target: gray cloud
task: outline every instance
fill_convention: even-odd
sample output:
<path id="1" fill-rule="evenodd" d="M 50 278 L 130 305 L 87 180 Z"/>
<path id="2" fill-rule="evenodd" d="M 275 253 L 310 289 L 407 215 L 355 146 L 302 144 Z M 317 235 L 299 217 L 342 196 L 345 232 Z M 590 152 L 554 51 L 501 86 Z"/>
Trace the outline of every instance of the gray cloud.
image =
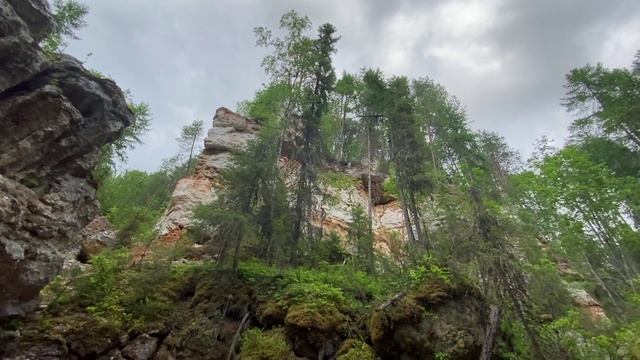
<path id="1" fill-rule="evenodd" d="M 444 85 L 465 104 L 473 127 L 494 130 L 505 136 L 512 146 L 528 154 L 534 140 L 544 134 L 562 141 L 571 118 L 560 106 L 564 76 L 571 68 L 599 61 L 608 66 L 627 66 L 640 45 L 640 3 L 634 0 L 607 1 L 595 0 L 540 1 L 518 0 L 418 1 L 350 0 L 301 1 L 217 0 L 85 0 L 91 11 L 87 19 L 89 26 L 79 33 L 82 40 L 71 43 L 67 51 L 83 60 L 89 52 L 86 64 L 111 76 L 123 87 L 131 90 L 136 100 L 149 102 L 154 116 L 153 129 L 144 139 L 145 143 L 132 153 L 127 167 L 152 170 L 177 150 L 174 139 L 182 126 L 197 118 L 209 120 L 218 106 L 234 107 L 238 101 L 250 98 L 266 79 L 259 65 L 265 50 L 254 47 L 253 27 L 262 25 L 275 28 L 282 13 L 292 8 L 310 16 L 315 25 L 330 22 L 336 25 L 341 36 L 335 61 L 338 70 L 357 71 L 362 67 L 379 67 L 387 73 L 430 77 Z"/>

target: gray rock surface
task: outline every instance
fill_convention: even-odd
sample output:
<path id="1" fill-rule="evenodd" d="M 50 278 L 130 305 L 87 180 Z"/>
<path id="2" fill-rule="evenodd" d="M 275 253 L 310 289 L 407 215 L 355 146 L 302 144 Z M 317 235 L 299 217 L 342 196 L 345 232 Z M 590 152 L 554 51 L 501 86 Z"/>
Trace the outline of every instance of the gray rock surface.
<path id="1" fill-rule="evenodd" d="M 52 19 L 48 11 L 47 1 L 35 0 L 0 0 L 0 93 L 11 87 L 16 86 L 47 67 L 45 55 L 38 48 L 38 44 L 52 28 L 53 24 Z"/>
<path id="2" fill-rule="evenodd" d="M 114 247 L 117 243 L 118 239 L 116 230 L 105 216 L 98 216 L 83 228 L 81 232 L 82 240 L 80 250 L 69 253 L 70 258 L 86 264 L 91 257 L 100 253 L 105 249 Z M 65 266 L 68 264 L 65 260 Z"/>
<path id="3" fill-rule="evenodd" d="M 91 177 L 91 171 L 98 161 L 99 150 L 103 145 L 116 139 L 125 127 L 134 121 L 123 94 L 113 81 L 97 77 L 84 69 L 79 61 L 64 55 L 55 63 L 48 63 L 37 44 L 52 27 L 45 0 L 0 0 L 0 126 L 4 134 L 0 137 L 0 290 L 0 316 L 23 314 L 36 308 L 38 291 L 60 271 L 64 253 L 79 245 L 81 228 L 98 215 L 98 205 L 95 199 L 95 184 Z"/>
<path id="4" fill-rule="evenodd" d="M 151 358 L 157 350 L 159 342 L 157 338 L 144 334 L 139 336 L 132 341 L 122 350 L 122 354 L 125 358 L 133 360 L 147 360 Z"/>
<path id="5" fill-rule="evenodd" d="M 253 121 L 239 114 L 233 112 L 226 108 L 222 107 L 217 110 L 213 120 L 213 124 L 212 128 L 208 130 L 208 134 L 204 141 L 205 151 L 211 154 L 238 151 L 246 148 L 249 141 L 255 138 L 259 125 Z"/>

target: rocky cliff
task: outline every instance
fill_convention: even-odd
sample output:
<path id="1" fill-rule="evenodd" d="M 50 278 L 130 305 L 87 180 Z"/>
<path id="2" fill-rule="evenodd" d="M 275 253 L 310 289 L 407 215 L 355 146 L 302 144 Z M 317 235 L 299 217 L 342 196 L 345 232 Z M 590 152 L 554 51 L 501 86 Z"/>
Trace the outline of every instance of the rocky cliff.
<path id="1" fill-rule="evenodd" d="M 171 243 L 179 238 L 192 221 L 192 211 L 196 206 L 214 200 L 220 188 L 219 177 L 220 171 L 230 165 L 232 153 L 244 149 L 249 141 L 255 138 L 261 126 L 251 119 L 244 117 L 225 108 L 219 108 L 214 115 L 212 126 L 204 140 L 204 152 L 199 156 L 197 166 L 193 175 L 181 179 L 177 184 L 168 207 L 157 226 L 162 239 Z M 327 233 L 334 231 L 346 238 L 348 226 L 351 221 L 351 212 L 354 207 L 359 206 L 366 210 L 368 204 L 367 173 L 363 167 L 353 166 L 328 170 L 344 175 L 353 181 L 338 185 L 324 184 L 322 194 L 317 196 L 316 203 L 322 203 L 323 211 L 315 211 L 313 223 Z M 389 253 L 394 246 L 394 241 L 405 241 L 405 232 L 400 204 L 397 200 L 384 194 L 382 187 L 386 174 L 374 173 L 372 178 L 373 220 L 376 248 L 383 253 Z M 606 319 L 606 315 L 601 305 L 591 294 L 571 282 L 566 263 L 558 261 L 558 272 L 569 281 L 564 284 L 573 300 L 574 304 L 595 320 Z M 285 176 L 296 172 L 296 164 L 283 156 L 280 160 L 280 166 Z"/>
<path id="2" fill-rule="evenodd" d="M 204 143 L 204 151 L 199 157 L 195 173 L 179 181 L 172 195 L 170 204 L 158 224 L 158 229 L 161 236 L 169 240 L 178 238 L 190 224 L 194 207 L 213 200 L 220 189 L 218 179 L 221 170 L 230 165 L 232 152 L 243 150 L 249 141 L 256 138 L 261 125 L 252 120 L 233 112 L 226 108 L 219 108 L 216 112 Z M 325 232 L 335 231 L 342 235 L 346 235 L 346 231 L 351 218 L 351 209 L 358 205 L 366 210 L 368 201 L 366 174 L 363 168 L 352 167 L 338 170 L 351 178 L 353 182 L 339 187 L 328 185 L 324 187 L 323 194 L 318 196 L 317 203 L 323 202 L 324 213 L 316 213 L 315 226 L 322 226 Z M 401 235 L 403 230 L 402 215 L 397 201 L 380 195 L 384 174 L 376 174 L 373 181 L 374 201 L 374 227 L 378 248 L 384 251 L 388 249 L 391 234 L 396 233 Z M 279 161 L 285 173 L 295 173 L 296 164 L 283 156 Z"/>
<path id="3" fill-rule="evenodd" d="M 62 55 L 55 61 L 48 61 L 38 44 L 53 27 L 46 0 L 0 0 L 0 124 L 2 131 L 0 138 L 0 290 L 0 317 L 24 313 L 36 307 L 38 291 L 57 274 L 62 266 L 64 252 L 78 246 L 81 229 L 99 214 L 91 172 L 97 162 L 100 148 L 118 137 L 124 128 L 134 121 L 123 94 L 113 81 L 97 77 L 86 70 L 78 60 Z"/>

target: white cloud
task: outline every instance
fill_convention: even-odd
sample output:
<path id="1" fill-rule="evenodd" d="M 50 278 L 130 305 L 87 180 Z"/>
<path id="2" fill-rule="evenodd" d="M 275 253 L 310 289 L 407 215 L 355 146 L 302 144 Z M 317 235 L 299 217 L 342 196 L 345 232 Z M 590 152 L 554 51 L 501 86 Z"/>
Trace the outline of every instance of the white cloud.
<path id="1" fill-rule="evenodd" d="M 129 166 L 152 170 L 160 164 L 160 159 L 173 155 L 177 149 L 174 140 L 183 125 L 199 117 L 208 124 L 218 106 L 234 108 L 238 101 L 251 97 L 266 79 L 259 65 L 265 50 L 254 48 L 253 27 L 263 25 L 276 29 L 280 14 L 293 8 L 310 16 L 315 26 L 328 21 L 336 25 L 341 36 L 335 61 L 336 69 L 357 72 L 363 67 L 379 67 L 389 75 L 428 76 L 441 83 L 465 104 L 474 127 L 499 131 L 513 145 L 526 152 L 532 142 L 543 133 L 564 136 L 570 118 L 561 107 L 563 77 L 571 68 L 598 61 L 604 62 L 606 66 L 628 66 L 636 49 L 640 48 L 640 2 L 631 0 L 606 2 L 599 0 L 428 0 L 331 0 L 319 1 L 275 0 L 267 2 L 258 0 L 172 0 L 81 0 L 89 5 L 88 27 L 79 34 L 82 40 L 70 43 L 69 51 L 82 60 L 92 51 L 86 65 L 110 75 L 124 88 L 131 90 L 136 100 L 149 102 L 154 117 L 153 128 L 144 139 L 145 144 L 131 153 Z"/>
<path id="2" fill-rule="evenodd" d="M 603 43 L 600 53 L 600 61 L 610 67 L 629 67 L 635 52 L 640 49 L 640 18 L 636 18 L 619 27 L 613 27 L 610 34 Z"/>

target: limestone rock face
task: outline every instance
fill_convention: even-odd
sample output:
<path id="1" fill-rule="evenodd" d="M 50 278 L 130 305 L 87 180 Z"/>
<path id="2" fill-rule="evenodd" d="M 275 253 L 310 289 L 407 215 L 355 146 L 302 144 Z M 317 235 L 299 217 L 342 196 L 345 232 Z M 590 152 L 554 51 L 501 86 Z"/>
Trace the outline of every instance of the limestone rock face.
<path id="1" fill-rule="evenodd" d="M 183 230 L 190 225 L 192 220 L 193 210 L 198 205 L 209 202 L 215 199 L 218 179 L 221 170 L 230 166 L 232 152 L 244 149 L 249 141 L 255 138 L 260 126 L 254 121 L 223 107 L 217 110 L 207 136 L 204 141 L 204 151 L 199 157 L 194 174 L 179 180 L 171 197 L 170 203 L 157 226 L 160 235 L 164 237 L 179 237 Z"/>
<path id="2" fill-rule="evenodd" d="M 192 211 L 198 205 L 213 200 L 214 191 L 211 180 L 207 178 L 191 176 L 182 179 L 178 181 L 171 197 L 170 203 L 161 220 L 158 225 L 160 235 L 165 235 L 177 229 L 183 229 L 191 223 Z"/>
<path id="3" fill-rule="evenodd" d="M 256 132 L 259 128 L 258 124 L 249 119 L 231 111 L 223 107 L 217 110 L 213 121 L 213 125 L 204 141 L 205 149 L 211 154 L 237 151 L 244 149 L 249 141 L 255 138 Z"/>
<path id="4" fill-rule="evenodd" d="M 83 68 L 79 61 L 64 55 L 54 64 L 47 62 L 37 44 L 52 26 L 46 0 L 0 0 L 0 124 L 3 134 L 0 138 L 0 290 L 0 316 L 23 314 L 36 306 L 38 291 L 59 272 L 64 253 L 79 245 L 81 228 L 98 215 L 98 205 L 95 199 L 95 185 L 91 178 L 91 171 L 97 162 L 101 146 L 116 139 L 125 127 L 134 121 L 122 92 L 113 81 L 98 78 Z"/>
<path id="5" fill-rule="evenodd" d="M 324 233 L 335 231 L 344 238 L 347 236 L 348 227 L 352 220 L 351 215 L 352 209 L 359 206 L 366 211 L 368 204 L 368 195 L 366 191 L 366 186 L 361 182 L 355 182 L 353 186 L 344 189 L 326 188 L 324 192 L 325 201 L 323 205 L 324 211 L 322 214 L 315 212 L 314 225 L 323 228 Z M 392 234 L 397 234 L 401 237 L 403 237 L 404 226 L 400 206 L 396 200 L 387 204 L 373 206 L 373 227 L 375 238 L 375 244 L 378 250 L 387 253 L 390 247 L 390 243 Z M 321 199 L 316 199 L 319 204 Z"/>
<path id="6" fill-rule="evenodd" d="M 231 164 L 231 156 L 233 152 L 245 149 L 249 141 L 256 138 L 260 125 L 254 121 L 224 108 L 219 108 L 214 116 L 212 127 L 204 141 L 204 151 L 199 157 L 194 175 L 181 179 L 177 184 L 168 207 L 157 226 L 160 235 L 166 239 L 178 238 L 191 223 L 194 207 L 215 200 L 217 189 L 220 189 L 219 178 L 220 171 Z M 351 219 L 351 209 L 357 205 L 366 210 L 368 202 L 367 188 L 368 184 L 366 173 L 363 168 L 353 167 L 340 170 L 354 179 L 353 186 L 341 189 L 329 187 L 324 190 L 324 194 L 317 197 L 316 203 L 322 203 L 325 211 L 316 213 L 313 222 L 315 226 L 322 227 L 325 233 L 335 231 L 344 237 Z M 376 235 L 376 246 L 382 251 L 388 251 L 392 235 L 397 232 L 402 238 L 403 230 L 402 214 L 397 200 L 386 196 L 382 190 L 385 174 L 374 173 L 372 179 L 374 211 L 374 228 Z M 286 178 L 291 179 L 297 175 L 297 163 L 281 156 L 279 164 Z"/>
<path id="7" fill-rule="evenodd" d="M 573 303 L 594 321 L 602 321 L 608 319 L 605 311 L 601 304 L 588 292 L 584 289 L 579 287 L 574 284 L 567 283 L 566 286 L 572 299 Z"/>

